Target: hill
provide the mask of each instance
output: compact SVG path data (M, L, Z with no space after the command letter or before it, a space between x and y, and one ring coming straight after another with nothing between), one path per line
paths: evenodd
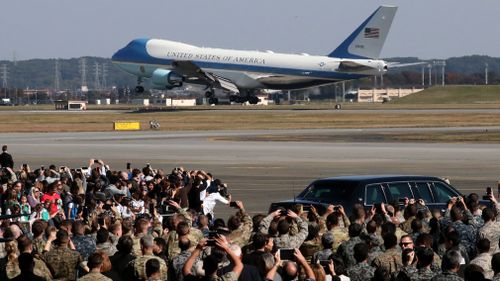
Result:
M482 86L468 86L455 85L451 86L438 86L432 87L420 92L395 100L390 103L395 104L477 104L496 103L500 103L500 86L496 85Z

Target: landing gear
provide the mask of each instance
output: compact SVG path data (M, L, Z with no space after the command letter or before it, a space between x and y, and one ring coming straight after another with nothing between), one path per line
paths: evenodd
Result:
M144 87L139 85L135 87L135 92L138 93L143 93L144 91Z
M250 104L254 105L259 103L260 101L260 99L258 97L254 96L249 96L248 100Z
M144 87L140 85L142 84L142 78L140 75L137 79L137 86L135 88L135 92L138 93L143 93L144 91Z
M217 105L218 103L218 98L214 97L212 97L208 99L209 104L212 105Z

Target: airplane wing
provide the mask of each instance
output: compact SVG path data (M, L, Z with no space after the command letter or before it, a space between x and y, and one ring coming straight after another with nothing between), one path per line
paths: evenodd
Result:
M188 78L186 80L196 80L204 82L214 87L220 88L235 93L239 93L238 87L230 80L205 71L191 61L172 61L173 71Z

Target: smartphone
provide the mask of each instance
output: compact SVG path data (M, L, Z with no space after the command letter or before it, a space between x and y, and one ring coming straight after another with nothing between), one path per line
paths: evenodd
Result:
M328 267L330 263L330 260L320 260L319 262L321 266L326 267Z
M486 190L487 195L492 195L492 188L491 187L487 187L487 192Z
M127 163L126 166L127 169L129 170L131 167L131 163Z
M96 159L95 158L94 163L99 163L99 161L100 160Z
M89 168L87 167L81 167L81 170L87 170Z
M215 238L218 234L217 231L209 231L208 234L208 238L211 239Z
M146 163L146 167L149 168L150 168L151 164L150 166L150 163Z
M27 169L27 164L25 163L22 164L23 169Z
M208 239L206 245L207 246L216 246L216 241L213 239Z
M285 260L294 261L295 259L294 253L294 249L288 249L282 248L284 249L279 249L280 253L280 256L281 260Z
M229 204L230 207L238 207L236 203L236 201L231 201Z
M40 168L41 170L45 170L43 164Z

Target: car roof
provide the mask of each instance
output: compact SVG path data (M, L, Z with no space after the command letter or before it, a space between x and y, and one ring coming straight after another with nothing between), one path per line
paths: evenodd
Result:
M375 182L398 181L419 180L431 180L444 181L441 178L432 176L410 175L393 175L387 174L389 175L361 175L339 176L319 179L315 181L343 181L362 182L366 183Z

